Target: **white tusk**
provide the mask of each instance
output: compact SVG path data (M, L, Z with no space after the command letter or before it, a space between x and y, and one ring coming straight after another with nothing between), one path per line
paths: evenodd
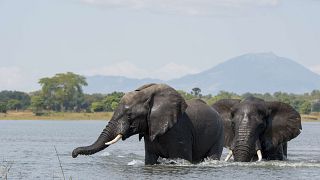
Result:
M225 157L225 161L227 161L231 158L233 154L232 150L229 150L229 152L226 158Z
M121 139L122 137L121 133L120 135L119 133L113 140L106 143L104 144L106 145L110 145L115 143Z
M258 160L259 161L263 160L262 159L262 154L261 150L257 150Z

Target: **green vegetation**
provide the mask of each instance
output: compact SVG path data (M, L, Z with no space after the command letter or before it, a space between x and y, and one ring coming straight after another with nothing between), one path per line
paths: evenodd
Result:
M43 104L46 109L57 111L80 111L81 107L81 103L82 103L84 99L84 95L82 90L82 86L87 86L87 82L85 81L85 77L69 72L64 74L63 73L57 74L53 77L49 78L48 77L40 79L39 82L42 87L38 100L43 99ZM41 107L36 107L39 108Z
M276 92L272 94L268 93L261 94L257 93L245 93L241 95L239 95L235 93L223 91L220 91L217 95L213 96L209 94L204 96L202 94L200 97L210 105L221 99L243 99L250 96L258 97L267 101L278 101L283 102L289 104L302 114L308 114L313 113L320 112L320 90L315 90L310 93L306 93L301 95L297 94L288 93L280 92ZM200 98L198 93L195 93L195 89L197 92L201 92L202 91L197 89L199 88L193 88L191 92L189 93L180 90L179 92L185 99Z
M31 110L35 115L40 116L44 115L49 116L53 114L53 112L84 112L88 113L95 112L111 112L116 109L124 93L122 92L115 92L108 94L84 94L82 88L82 87L87 85L85 77L69 72L65 73L59 73L52 77L47 77L39 79L39 83L42 87L40 91L33 92L29 94L23 92L13 91L4 91L0 92L0 112L5 113L14 110L14 111Z
M112 112L116 109L124 93L122 92L114 92L107 94L84 94L82 88L84 86L88 86L85 77L69 72L65 73L59 73L52 77L47 77L39 79L39 83L42 87L41 90L33 92L28 94L23 92L15 91L0 91L0 113L4 113L11 112L6 115L1 115L0 119L20 119L16 117L22 114L18 112L28 112L26 116L32 119L35 119L28 113L31 112L37 116L45 116L60 119L66 118L73 119L83 119L79 116L73 114L83 114L86 118L105 119L101 117L91 117L88 114ZM178 90L179 93L187 100L194 98L200 98L207 102L210 105L221 99L243 99L250 96L254 96L269 101L277 101L284 102L289 104L302 114L307 114L320 112L320 90L315 90L310 93L300 94L296 94L280 92L259 94L257 93L245 93L241 95L232 92L222 91L215 95L201 95L201 88L195 87L189 92ZM67 115L69 112L70 116Z

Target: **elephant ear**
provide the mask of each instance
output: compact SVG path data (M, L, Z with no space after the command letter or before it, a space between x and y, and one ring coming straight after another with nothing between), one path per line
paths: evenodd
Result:
M224 125L224 135L225 133L224 147L231 147L234 137L234 132L232 120L232 112L235 106L236 107L240 102L240 100L238 99L222 99L213 104L212 107L219 113L222 118Z
M282 143L290 140L296 137L300 134L300 130L302 130L300 114L293 108L289 105L285 103L279 102L266 102L266 104L269 110L268 115L267 123L267 127L265 131L264 136L265 139L263 143L266 149L267 150L277 146Z
M150 140L152 141L158 136L163 134L169 130L177 122L179 117L186 111L187 105L183 97L175 90L169 86L162 84L153 87L154 89L151 99L149 103L150 105L150 109L148 121L149 131Z

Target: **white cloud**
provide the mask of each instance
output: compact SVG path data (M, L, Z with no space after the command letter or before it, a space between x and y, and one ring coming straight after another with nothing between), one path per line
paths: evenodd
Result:
M319 65L315 65L311 67L309 67L310 70L320 75L320 63Z
M119 76L123 76L131 78L155 78L163 80L167 80L175 78L181 77L188 74L193 74L199 72L199 70L195 68L193 68L183 65L179 65L175 63L169 63L165 65L162 67L155 69L144 69L140 68L133 64L127 61L123 61L125 62L121 62L107 66L103 67L96 68L85 71L84 72L85 75L90 76L96 75Z
M121 62L114 64L108 66L91 69L84 72L84 74L89 76L96 75L106 75L119 76L123 76L133 78L141 78L146 77L147 73L145 70L139 68L133 64L127 61L123 61L125 62Z
M159 12L174 13L186 14L191 15L200 15L221 14L221 10L222 11L229 9L237 9L257 7L270 7L277 6L281 0L80 0L83 2L94 5L103 6L111 8L125 8L137 10L146 10Z
M23 83L23 76L20 68L16 67L0 67L0 90L4 90L7 89L11 90L14 89L18 89L20 86L21 88L21 83Z
M169 63L164 66L156 70L155 69L154 76L155 78L164 79L162 80L167 80L175 78L178 78L188 74L194 74L200 72L198 69L193 68L183 65L179 65L175 63Z

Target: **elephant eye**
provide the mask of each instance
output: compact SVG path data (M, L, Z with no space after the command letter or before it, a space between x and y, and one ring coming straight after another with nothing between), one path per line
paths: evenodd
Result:
M127 117L128 121L132 121L132 113L127 113Z

